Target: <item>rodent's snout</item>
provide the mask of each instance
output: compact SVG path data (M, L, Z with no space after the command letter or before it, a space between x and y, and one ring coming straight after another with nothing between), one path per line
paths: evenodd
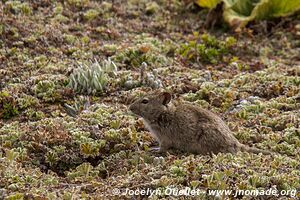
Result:
M129 110L136 115L140 116L140 113L139 108L137 104L134 103L129 106Z
M136 111L135 99L131 99L130 103L129 101L130 105L128 107L129 110L133 112L134 112L135 109Z
M131 111L132 111L133 106L131 105L133 104L129 105L128 109Z
M136 107L134 104L132 104L129 106L129 110L133 112L135 111Z

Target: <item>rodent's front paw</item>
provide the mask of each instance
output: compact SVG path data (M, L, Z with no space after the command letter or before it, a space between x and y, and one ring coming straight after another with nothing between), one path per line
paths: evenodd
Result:
M165 149L161 147L151 147L149 150L149 152L153 153L162 154L166 153L167 152L166 149Z
M161 148L159 147L153 147L149 148L149 151L155 153L160 153L161 152Z

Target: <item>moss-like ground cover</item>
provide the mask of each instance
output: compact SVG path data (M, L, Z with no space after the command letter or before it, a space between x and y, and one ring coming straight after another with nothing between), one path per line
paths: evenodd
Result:
M203 28L207 10L201 10L188 1L172 0L168 1L156 0L102 1L80 0L52 1L11 1L1 0L0 8L0 199L131 199L130 195L112 196L114 187L120 190L146 188L163 190L172 185L178 189L187 187L205 190L212 189L268 189L272 187L283 190L300 190L300 95L300 64L299 59L300 15L283 19L285 23L275 22L259 22L250 24L251 28L237 34L225 27L219 27L212 31ZM275 157L244 153L232 154L219 154L211 157L172 152L159 156L148 149L158 144L139 120L128 111L127 107L133 98L157 88L164 88L172 92L175 98L187 101L211 110L220 115L227 123L238 139L244 144L278 152ZM117 70L113 76L107 72L103 86L86 80L83 87L91 89L93 95L84 96L70 86L70 78L81 62L88 66L97 61L101 64L109 58L116 64ZM197 197L180 196L183 199L193 199L218 198L204 195ZM152 199L166 198L171 200L172 196L152 195ZM239 198L250 199L255 197L239 196ZM102 81L102 75L97 74L97 78ZM148 196L136 196L137 200ZM275 200L279 197L268 197Z

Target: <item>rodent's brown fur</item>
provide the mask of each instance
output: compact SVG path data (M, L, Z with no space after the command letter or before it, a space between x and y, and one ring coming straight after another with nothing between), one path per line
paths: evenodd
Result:
M223 120L215 114L209 111L188 103L171 102L171 94L167 92L162 92L162 93L150 95L137 99L129 108L132 112L144 119L145 125L149 130L159 141L160 152L165 152L171 148L177 149L186 152L205 155L213 153L216 154L220 152L227 153L235 153L239 151L245 151L255 153L271 154L271 152L247 146L242 144L235 138L230 130Z

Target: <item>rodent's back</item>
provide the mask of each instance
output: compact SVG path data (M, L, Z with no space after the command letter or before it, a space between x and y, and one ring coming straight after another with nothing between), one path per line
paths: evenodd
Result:
M244 151L254 153L272 154L270 151L258 149L254 147L250 147L240 143L234 136L230 129L226 124L219 116L214 113L210 111L194 105L187 103L182 104L178 103L176 106L176 110L175 112L178 116L174 118L179 120L179 118L184 119L185 123L181 124L178 130L182 129L181 130L185 137L189 138L190 141L196 141L194 142L190 142L188 147L189 151L196 153L204 154L211 153L217 153L221 152L226 153L226 152L235 153L238 151ZM193 130L191 131L183 131L185 130Z
M193 105L189 103L177 103L176 106L177 113L180 115L185 115L187 119L192 119L196 120L198 128L202 128L204 126L208 126L212 128L217 128L221 131L227 134L232 134L230 130L223 120L217 115L214 113L210 111L197 106Z
M166 136L171 143L178 148L182 148L186 151L195 153L206 154L212 152L216 153L221 152L235 152L238 145L238 141L231 133L231 132L225 123L215 114L209 111L193 105L189 103L174 103L174 107L163 114L164 124L159 125L161 129L161 133L166 141Z

